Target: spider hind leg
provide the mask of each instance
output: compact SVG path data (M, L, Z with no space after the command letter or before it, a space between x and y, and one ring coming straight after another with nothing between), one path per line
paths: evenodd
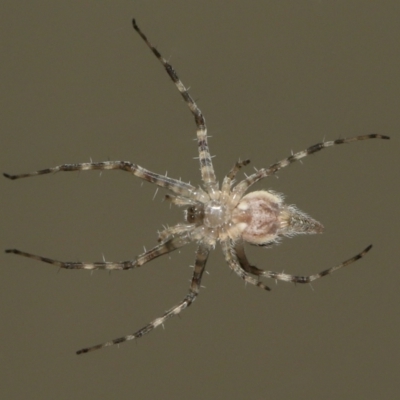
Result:
M162 316L157 318L139 330L132 334L121 337L107 342L86 348L81 349L76 352L78 355L87 353L89 352L125 342L131 340L140 338L157 327L164 324L170 317L180 314L183 310L191 305L198 295L201 283L202 276L204 272L210 249L211 248L207 245L200 243L197 250L195 265L191 282L191 285L188 293L183 300L173 307L165 312Z

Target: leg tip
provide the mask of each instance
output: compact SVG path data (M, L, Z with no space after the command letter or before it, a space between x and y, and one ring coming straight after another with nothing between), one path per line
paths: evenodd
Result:
M366 247L368 248L365 248L364 253L368 252L369 251L370 251L373 246L372 244Z
M15 176L5 173L3 173L3 176L7 178L12 180L15 179Z

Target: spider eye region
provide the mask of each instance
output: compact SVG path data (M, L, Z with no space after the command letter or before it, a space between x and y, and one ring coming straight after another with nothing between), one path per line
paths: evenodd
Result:
M185 218L188 223L193 224L201 224L203 220L204 216L204 209L202 205L201 206L195 205L197 206L190 206L185 212Z

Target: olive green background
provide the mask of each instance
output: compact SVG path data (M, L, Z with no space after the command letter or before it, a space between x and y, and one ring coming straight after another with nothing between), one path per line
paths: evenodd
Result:
M5 399L318 399L393 399L400 394L399 368L400 298L399 248L400 8L399 1L88 1L3 1L0 7L1 172L20 173L67 163L127 159L151 170L200 184L193 118L162 67L130 26L132 17L175 68L206 116L216 171L220 180L239 157L252 159L247 173L320 141L376 132L392 136L391 142L374 140L328 149L286 169L256 186L285 193L286 199L325 224L325 234L291 239L272 249L248 248L249 257L257 267L307 275L338 264L372 243L374 247L367 257L347 269L307 286L271 282L271 294L243 284L227 267L218 247L210 257L203 289L192 307L141 340L78 357L75 350L136 331L183 298L188 288L195 248L194 244L132 272L64 271L26 258L0 254L0 398ZM65 173L17 181L0 180L1 221L0 248L15 248L62 260L126 260L156 244L156 231L181 219L181 210L171 209L160 190L153 201L154 187L122 172Z

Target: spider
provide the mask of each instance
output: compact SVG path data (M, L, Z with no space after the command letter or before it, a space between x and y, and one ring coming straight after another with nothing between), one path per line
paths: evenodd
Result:
M251 265L246 256L243 243L266 247L275 244L283 237L292 237L298 234L314 234L323 232L323 225L295 207L284 203L282 195L268 190L262 190L246 193L251 186L262 179L273 175L283 168L305 157L332 146L368 139L389 139L388 135L372 134L322 142L309 147L269 166L258 170L235 185L234 179L240 169L248 164L249 160L237 161L219 185L214 170L207 140L207 130L204 116L173 68L150 42L133 19L133 27L163 66L186 103L195 119L201 176L203 187L196 187L182 181L152 172L140 166L127 161L112 161L71 164L65 164L24 174L12 175L4 173L4 176L12 180L63 171L118 170L129 172L142 179L168 190L170 194L165 197L173 204L185 207L184 221L166 229L159 233L158 243L155 247L131 260L115 262L65 262L36 255L15 249L7 249L5 253L12 253L54 265L64 269L109 270L127 270L139 267L160 256L167 254L192 242L197 242L197 249L193 275L188 293L180 302L136 332L104 343L78 350L77 355L142 337L171 317L178 314L191 305L198 295L202 278L210 251L219 243L226 261L230 269L246 282L266 290L271 290L259 279L262 277L297 283L308 283L325 276L360 259L371 249L372 245L368 246L360 253L338 265L309 276L299 276L263 270Z

